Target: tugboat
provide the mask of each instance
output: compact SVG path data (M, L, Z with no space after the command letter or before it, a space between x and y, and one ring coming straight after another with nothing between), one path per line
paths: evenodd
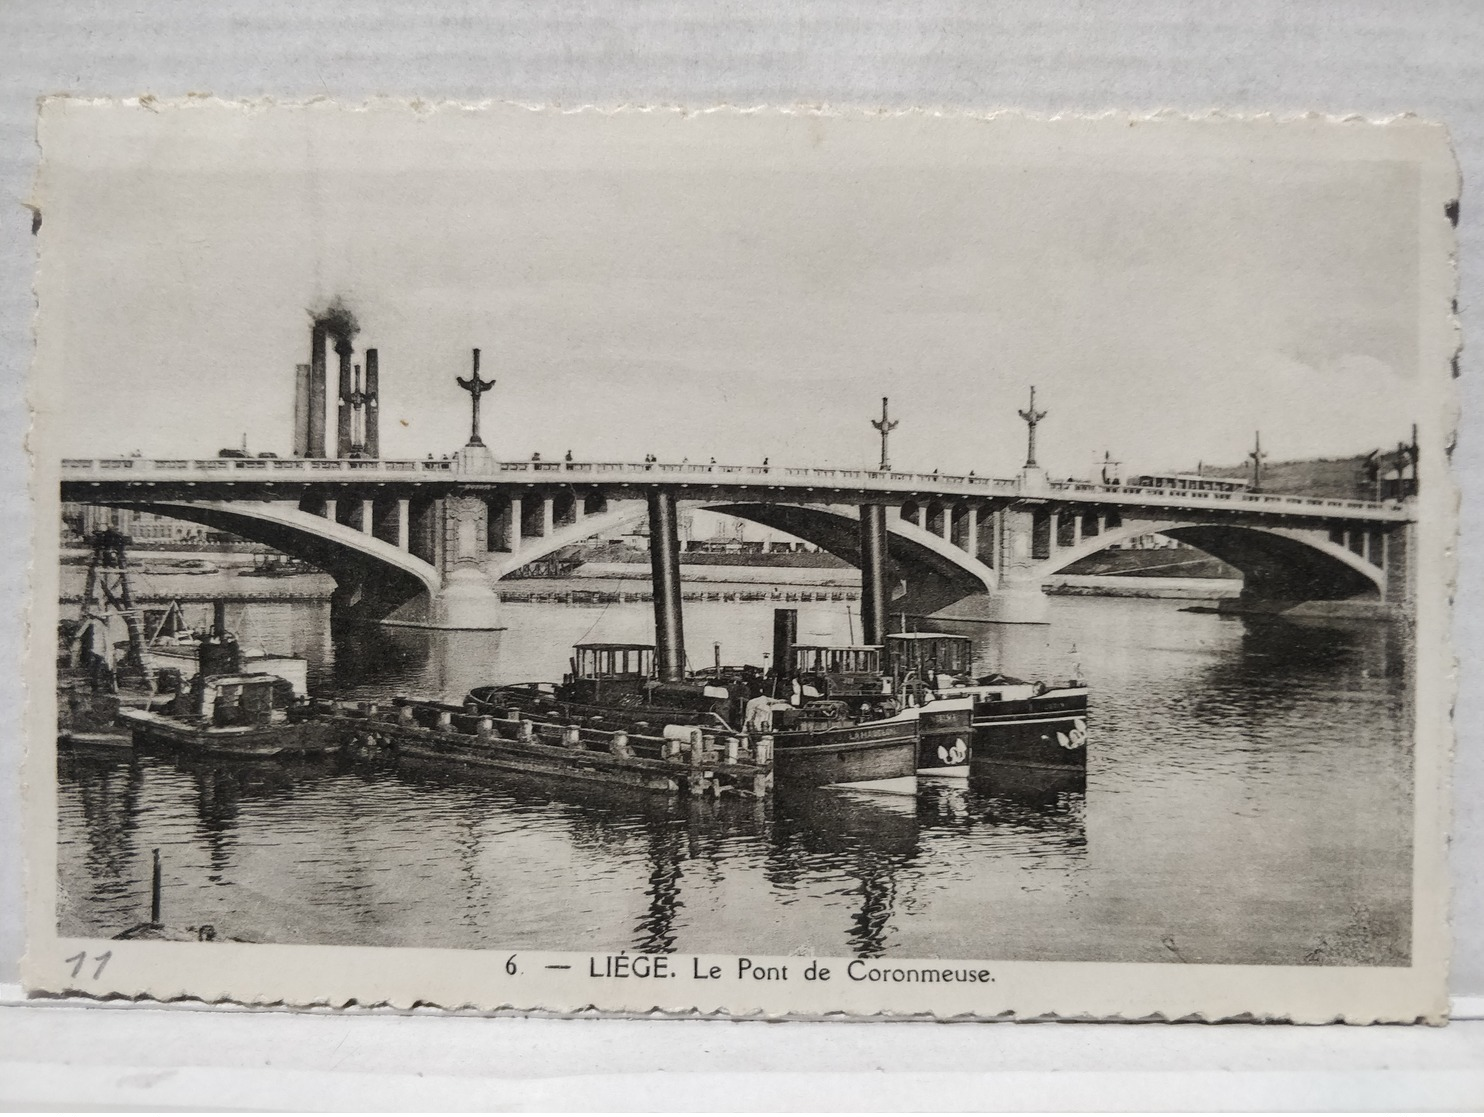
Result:
M197 642L197 673L188 683L179 671L161 671L161 690L168 691L172 685L175 693L160 709L119 709L116 724L131 731L136 745L168 746L189 751L251 757L273 756L286 752L327 751L340 747L334 729L313 719L294 682L274 673L244 671L241 651L235 638L225 630L223 605L218 602L213 633Z
M909 705L901 701L882 665L880 646L807 646L796 643L797 611L787 609L775 611L773 669L715 666L670 683L654 677L655 648L642 644L580 644L573 650L572 668L560 684L537 683L475 688L465 699L471 713L542 718L637 733L660 733L682 727L745 735L754 740L771 739L775 780L816 785L892 780L913 776L922 766L941 767L945 757L968 759L973 702L954 697Z
M202 643L211 639L213 631L224 631L225 603L219 599L213 605L212 630L194 629L185 621L183 608L174 600L154 624L152 634L145 647L145 655L154 670L165 673L172 669L184 675L192 674L198 661ZM307 661L300 657L269 652L261 648L237 646L239 672L247 674L273 674L286 679L293 684L295 695L301 698L307 697Z
M969 701L973 719L972 762L1063 771L1085 770L1089 694L1085 683L1075 679L1063 682L1027 681L996 673L974 678L971 641L966 637L940 633L899 633L886 635L887 657L895 688L907 701L935 708L943 701Z

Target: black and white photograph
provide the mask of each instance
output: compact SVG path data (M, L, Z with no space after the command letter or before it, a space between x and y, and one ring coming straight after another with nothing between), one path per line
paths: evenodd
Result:
M1418 121L1060 118L723 110L577 111L398 103L232 104L51 100L42 107L34 454L37 503L30 750L32 986L52 991L662 1011L1261 1016L1402 1020L1442 1013L1446 946L1442 891L1448 719L1455 169L1443 129Z

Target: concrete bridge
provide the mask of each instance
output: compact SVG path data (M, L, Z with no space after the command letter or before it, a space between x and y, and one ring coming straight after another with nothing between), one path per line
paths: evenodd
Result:
M148 510L225 530L302 558L336 578L336 611L436 627L498 628L498 581L520 567L588 537L616 534L646 517L675 550L673 518L682 507L714 509L790 532L863 569L865 629L883 633L886 610L950 619L1037 622L1046 618L1045 579L1086 556L1124 540L1155 532L1181 539L1235 566L1244 574L1242 608L1278 612L1297 608L1385 615L1404 614L1411 604L1412 502L1385 503L1248 492L1153 488L1052 481L1032 467L1009 479L873 470L624 462L495 462L486 454L445 460L378 460L359 458L66 459L62 464L62 499ZM654 571L657 584L679 570L658 545Z

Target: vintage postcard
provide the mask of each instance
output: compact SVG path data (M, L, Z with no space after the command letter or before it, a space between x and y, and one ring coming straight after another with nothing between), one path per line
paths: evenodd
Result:
M237 104L49 99L41 107L32 454L35 509L27 768L30 991L271 1003L745 1015L1442 1021L1448 935L1444 855L1450 728L1455 166L1443 128L1417 120L1065 117L765 109L571 111L500 104Z

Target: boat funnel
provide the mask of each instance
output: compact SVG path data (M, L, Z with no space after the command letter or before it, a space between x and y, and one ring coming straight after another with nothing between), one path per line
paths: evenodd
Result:
M791 679L796 672L795 645L797 641L798 615L796 609L775 609L774 614L773 641L773 667L775 676L779 679Z

